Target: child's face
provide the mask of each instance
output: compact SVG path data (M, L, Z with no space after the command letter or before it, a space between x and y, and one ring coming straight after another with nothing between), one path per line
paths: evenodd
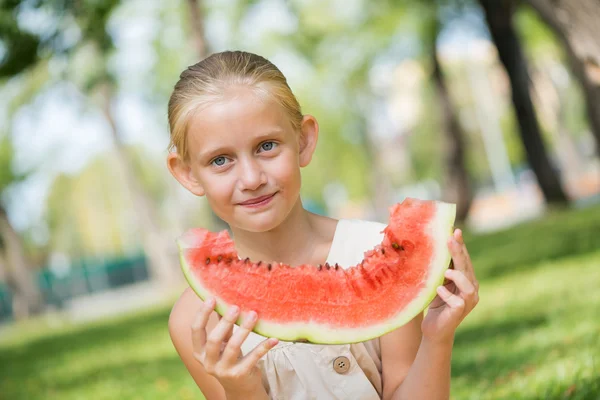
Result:
M176 178L193 193L206 196L213 211L222 219L232 226L249 231L262 232L275 228L283 221L298 201L301 183L300 167L308 164L313 153L318 129L313 117L304 117L302 132L295 131L282 107L272 100L258 96L249 88L239 87L228 90L225 100L195 113L190 122L187 134L190 159L184 166L182 161L178 160L175 167L170 159L169 165Z

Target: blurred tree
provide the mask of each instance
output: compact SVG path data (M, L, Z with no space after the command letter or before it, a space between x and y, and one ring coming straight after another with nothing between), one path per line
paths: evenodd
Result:
M0 64L0 72L5 71L5 75L16 75L41 60L60 54L74 58L81 49L88 52L88 68L85 72L73 67L73 75L65 75L64 79L70 79L79 84L83 92L88 94L90 101L95 101L109 125L109 131L115 147L118 165L127 182L127 188L130 192L143 246L149 263L151 274L158 282L169 284L180 275L176 273L176 258L169 256L159 225L159 214L155 205L136 175L134 162L127 151L114 117L113 105L116 89L116 81L108 66L110 54L113 48L112 38L108 32L108 21L114 9L120 4L119 0L96 1L92 0L75 1L71 0L55 0L44 2L40 0L12 0L4 3L0 11L0 26L9 26L11 30L4 30L1 38L7 53L1 60L9 60L10 64ZM36 40L30 39L26 58L18 53L25 50L13 44L29 34L17 25L2 21L6 18L17 18L18 11L25 8L44 11L57 19L53 32L40 34ZM66 30L65 24L73 28L73 22L80 33L80 40L69 44L62 36ZM82 76L80 83L76 80ZM17 63L14 59L22 60Z
M2 197L7 188L25 177L14 173L12 167L13 149L7 134L0 136L0 263L3 267L3 272L6 282L12 293L13 299L13 314L16 319L23 319L40 312L43 306L41 292L36 283L34 271L29 264L21 237L10 222Z
M562 186L558 171L552 164L547 153L530 95L530 77L519 39L513 27L512 19L516 4L514 0L478 0L485 13L485 17L493 40L498 50L499 57L506 70L510 80L512 92L512 98L519 126L519 130L526 153L528 162L536 176L538 183L545 198L549 204L557 205L566 204L568 200Z
M0 263L3 269L2 274L13 295L13 314L16 319L22 319L43 311L43 300L41 292L37 284L34 270L31 266L22 237L11 223L6 206L3 200L8 188L26 178L26 174L16 174L13 169L12 163L14 151L9 132L0 132ZM3 51L0 55L0 79L4 81L23 72L36 64L38 60L40 48L53 37L42 38L20 28L16 16L21 1L12 0L0 2L0 47ZM27 102L39 88L47 76L43 67L24 77L22 84L22 93L15 98L8 100L9 108L5 121L9 131L13 113L18 105Z
M204 25L204 16L205 14L203 0L186 0L188 5L190 25L195 49L199 59L204 59L210 52L210 50L206 39Z
M84 90L89 94L91 99L95 98L100 109L109 125L109 130L115 147L117 164L126 181L126 186L130 193L143 247L147 258L152 278L164 285L169 285L177 280L176 267L176 259L169 254L164 238L161 233L159 212L150 195L146 193L145 189L136 173L135 163L128 153L115 119L113 105L117 89L117 83L108 66L108 59L114 45L108 30L108 21L113 11L119 4L119 0L112 0L101 2L89 0L80 2L58 2L58 12L67 12L74 17L82 31L82 45L86 43L91 45L96 49L98 57L94 70L84 83Z
M586 108L592 132L596 140L596 150L600 157L600 40L600 3L596 0L523 0L533 8L555 33L559 40L563 43L572 71L581 84L586 101Z
M449 92L437 52L437 42L441 27L438 15L437 5L435 3L431 5L433 9L428 22L426 18L424 24L428 24L427 37L428 49L433 67L433 76L437 93L437 100L441 110L442 124L442 130L444 135L445 149L444 153L445 163L443 185L443 194L444 200L455 203L457 207L456 215L457 223L462 223L466 220L473 198L471 183L465 160L465 134L458 119L456 110Z
M3 53L0 57L0 78L14 76L35 63L38 57L38 50L42 41L39 36L23 30L19 26L16 16L17 10L21 2L17 0L3 0L0 4L0 42L3 48Z
M110 78L98 83L97 92L101 109L110 127L110 131L116 151L116 161L126 181L126 187L130 191L134 210L142 239L142 245L148 261L151 275L156 281L166 285L170 285L177 280L176 267L176 259L170 256L164 238L161 233L159 212L150 195L146 192L137 175L134 161L129 155L116 123L112 107L112 103L115 96L115 87Z

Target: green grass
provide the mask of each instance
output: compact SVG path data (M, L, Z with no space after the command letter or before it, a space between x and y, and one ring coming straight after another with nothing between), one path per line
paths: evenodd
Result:
M532 270L513 273L494 280L483 281L480 288L481 298L479 305L464 322L457 334L453 359L453 394L456 399L594 399L600 398L600 276L600 251L593 254L545 263Z
M561 213L502 232L481 236L467 235L468 244L481 285L481 302L457 331L452 368L452 399L599 399L600 392L600 206L588 209ZM53 328L41 320L9 328L0 339L0 399L20 400L29 399L195 399L202 398L171 345L166 328L169 308L162 308L135 315L94 324Z
M46 334L32 333L30 325L22 338L13 334L11 339L0 345L0 399L87 399L163 399L168 398L199 399L198 391L173 349L166 328L169 309L162 309L129 317L90 325L49 330ZM44 326L38 323L38 329Z
M592 252L600 249L600 206L596 205L584 209L553 213L541 219L516 226L506 230L489 234L476 236L466 233L465 238L479 278L484 279L497 277L526 269L541 267L546 265L544 261L554 260Z

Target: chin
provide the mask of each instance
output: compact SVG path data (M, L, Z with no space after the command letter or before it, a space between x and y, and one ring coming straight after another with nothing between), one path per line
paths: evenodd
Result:
M256 218L248 218L238 225L242 229L246 231L257 233L267 232L274 229L281 224L281 219L277 218L267 217L268 218L262 217Z
M232 223L232 224L245 231L257 233L267 232L276 228L285 220L285 215L280 210L272 209L265 212L252 215L244 215Z

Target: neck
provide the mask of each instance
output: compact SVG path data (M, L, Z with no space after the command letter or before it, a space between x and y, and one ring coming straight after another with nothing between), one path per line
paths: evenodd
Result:
M251 232L231 227L237 251L240 257L244 258L249 257L252 261L279 262L294 266L308 263L315 264L324 263L329 250L333 234L322 229L322 225L319 221L321 217L311 213L304 209L299 198L295 205L283 223L270 231L262 232Z

